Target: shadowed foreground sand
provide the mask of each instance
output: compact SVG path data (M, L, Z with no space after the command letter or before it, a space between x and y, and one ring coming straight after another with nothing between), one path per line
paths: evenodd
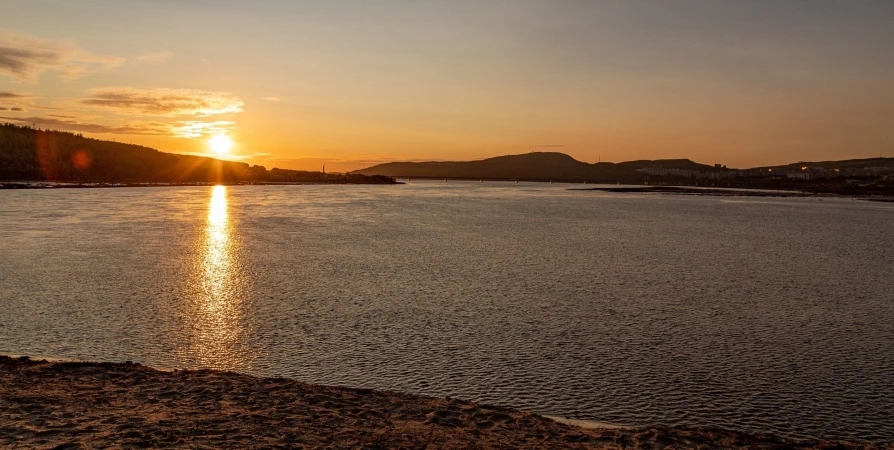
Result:
M206 370L165 372L134 364L64 362L58 363L0 356L0 448L56 448L60 449L168 447L179 448L436 448L459 449L533 448L741 448L768 449L797 448L894 448L889 446L847 444L815 441L792 442L765 435L758 436L717 430L653 427L642 429L586 429L562 424L535 414L450 399L428 398L396 393L313 385L286 379L266 378Z

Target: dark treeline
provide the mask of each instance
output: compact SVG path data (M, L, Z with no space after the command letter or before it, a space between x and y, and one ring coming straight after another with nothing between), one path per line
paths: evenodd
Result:
M0 180L13 181L40 181L120 183L261 182L377 183L394 183L393 178L382 176L349 175L279 169L268 170L262 166L203 157L166 153L147 147L89 138L70 132L38 129L10 124L0 124Z

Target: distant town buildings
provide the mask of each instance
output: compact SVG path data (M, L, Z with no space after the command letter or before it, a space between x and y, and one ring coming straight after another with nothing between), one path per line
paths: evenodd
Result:
M725 169L725 166L716 165L715 167L721 170L706 171L687 169L681 169L663 168L659 167L638 169L637 172L652 176L662 176L679 177L717 180L735 178L738 173L734 170Z
M814 167L804 166L799 169L790 169L778 175L791 179L805 180L822 179L847 178L882 178L886 176L894 175L894 167L845 168L841 169L836 168Z

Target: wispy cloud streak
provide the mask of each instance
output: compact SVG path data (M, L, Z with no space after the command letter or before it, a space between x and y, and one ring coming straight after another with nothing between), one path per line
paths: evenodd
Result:
M0 31L0 75L4 75L23 81L30 81L36 79L39 74L46 70L56 70L61 72L63 77L69 79L74 79L86 73L102 70L107 70L118 66L125 62L123 58L99 55L80 48L70 43L56 43L24 35L4 31Z
M172 134L176 137L186 138L190 139L199 138L205 135L209 135L225 133L232 130L234 122L230 121L200 122L202 121L182 121L177 125L173 125L171 129Z
M99 134L138 135L166 136L171 134L171 129L169 125L156 122L133 122L125 124L121 126L111 126L102 124L82 122L75 119L71 119L63 117L16 117L0 116L0 120L6 120L17 123L32 124L39 127L58 129L69 131Z
M244 102L238 97L230 93L193 90L185 89L141 89L129 87L93 89L88 97L80 102L85 105L121 110L129 112L147 115L174 116L182 115L203 116L238 113L243 111Z
M4 91L0 91L0 99L20 99L29 97L29 95L23 94Z

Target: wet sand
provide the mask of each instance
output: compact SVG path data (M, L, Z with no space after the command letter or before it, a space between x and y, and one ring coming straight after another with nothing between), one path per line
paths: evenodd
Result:
M617 448L692 448L805 449L894 448L890 445L784 440L771 435L755 435L712 429L653 427L638 429L590 427L594 424L565 420L561 423L540 415L462 401L369 390L313 385L283 378L259 378L240 374L207 370L189 371L162 371L135 364L38 361L0 356L0 448L88 449L93 448L325 448L404 449Z

